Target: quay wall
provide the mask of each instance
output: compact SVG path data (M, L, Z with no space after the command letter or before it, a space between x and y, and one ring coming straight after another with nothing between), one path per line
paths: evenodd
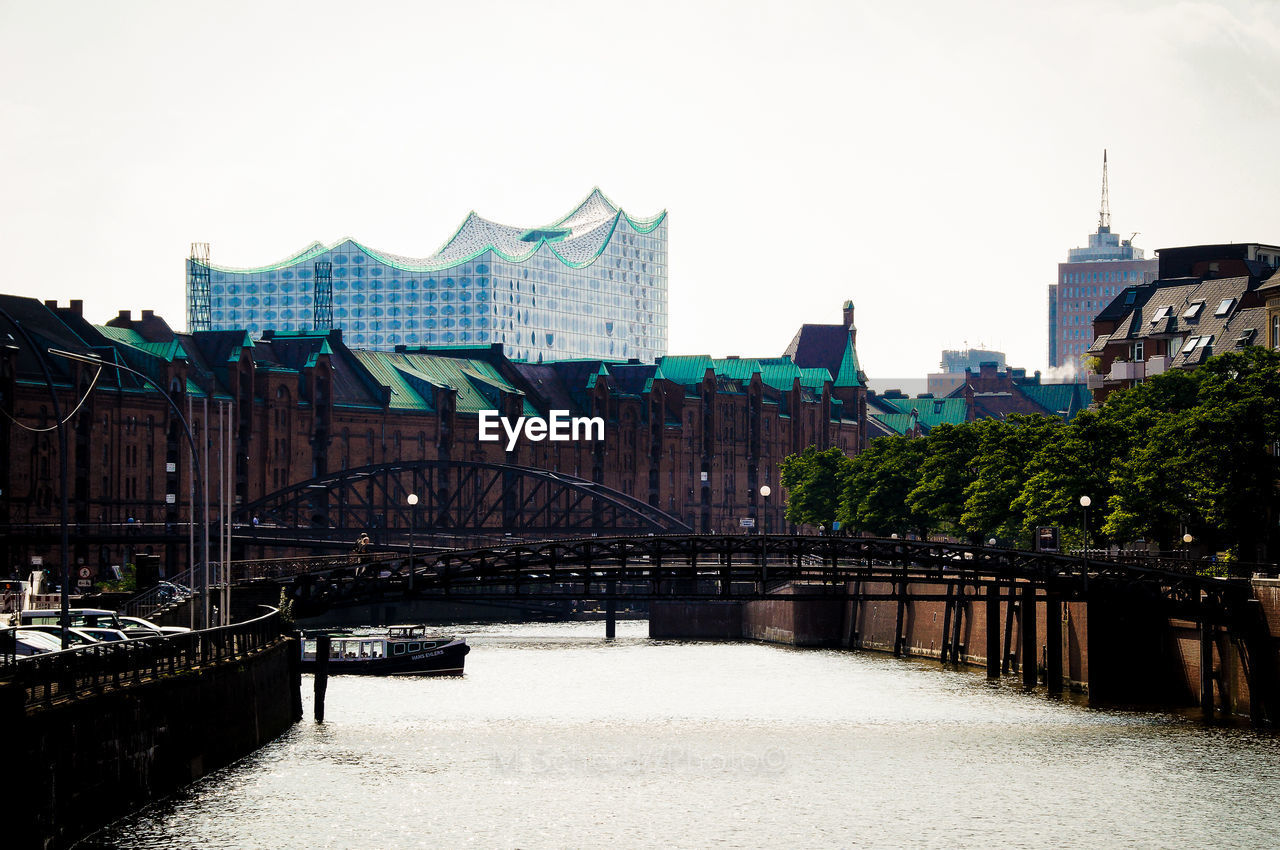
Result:
M44 707L26 708L16 685L0 683L0 727L15 733L10 739L10 764L20 777L21 795L10 800L22 812L13 848L65 848L97 829L243 757L277 737L301 717L299 650L296 638L283 638L258 653L219 664Z
M1280 682L1280 579L1254 579L1253 593L1264 628L1251 659L1242 636L1214 623L1202 641L1201 623L1159 615L1146 599L1117 597L1079 601L1048 600L1040 593L1035 604L1035 659L1024 658L1022 601L1009 599L1007 584L999 599L996 624L999 669L1004 676L1021 672L1026 664L1035 663L1038 680L1044 684L1049 665L1050 604L1059 606L1061 688L1087 694L1094 703L1161 707L1202 705L1202 686L1212 690L1211 710L1225 715L1258 718L1263 698L1250 692L1250 675L1261 673L1272 682ZM890 582L849 583L843 599L774 599L737 602L652 602L650 636L680 639L753 640L799 646L845 647L944 660L949 663L987 668L988 612L984 589L953 583L949 602L947 581L908 583L906 596L899 601ZM1202 679L1202 658L1213 666ZM1274 713L1277 699L1268 700ZM779 590L784 596L797 588Z

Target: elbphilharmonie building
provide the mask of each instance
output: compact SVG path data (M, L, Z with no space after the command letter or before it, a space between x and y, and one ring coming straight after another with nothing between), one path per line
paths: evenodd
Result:
M188 326L190 330L244 329L255 336L263 330L292 331L341 327L346 344L359 348L482 345L501 342L508 357L536 362L583 357L652 360L667 353L667 222L665 210L647 219L632 218L596 189L568 215L549 225L526 228L497 224L472 212L438 252L423 258L401 257L346 239L329 246L316 243L282 261L257 268L232 268L210 263L206 246L195 246L187 263Z

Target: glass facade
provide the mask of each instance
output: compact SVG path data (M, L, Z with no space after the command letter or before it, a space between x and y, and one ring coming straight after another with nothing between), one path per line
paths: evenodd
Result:
M280 263L252 270L207 265L207 296L192 282L200 279L206 267L188 259L188 323L191 329L246 329L255 337L263 330L310 330L316 326L316 305L331 284L333 327L341 328L346 344L359 348L502 344L508 357L536 362L577 357L634 358L649 362L666 354L668 315L667 288L667 233L665 212L646 220L631 219L596 189L574 212L550 226L528 229L507 227L471 214L440 252L420 260L378 252L349 239L328 247L316 244ZM192 318L204 315L196 299L207 297L208 325Z

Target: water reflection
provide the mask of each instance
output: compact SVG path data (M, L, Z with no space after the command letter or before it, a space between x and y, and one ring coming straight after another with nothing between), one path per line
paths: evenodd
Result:
M94 846L125 848L271 848L836 846L1150 846L1271 847L1270 813L1280 801L1276 738L1239 727L1209 727L1176 715L1096 710L1004 685L992 688L982 676L879 655L755 645L648 641L645 623L622 622L617 641L604 641L601 623L463 627L472 647L465 678L374 679L336 676L329 684L325 725L303 722L262 752L97 835Z

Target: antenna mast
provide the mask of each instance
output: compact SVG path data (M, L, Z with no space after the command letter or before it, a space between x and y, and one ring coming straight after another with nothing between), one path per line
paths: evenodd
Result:
M1109 196L1107 166L1107 153L1104 148L1104 159L1103 166L1101 198L1098 229L1099 233L1110 233L1111 218L1109 206Z

